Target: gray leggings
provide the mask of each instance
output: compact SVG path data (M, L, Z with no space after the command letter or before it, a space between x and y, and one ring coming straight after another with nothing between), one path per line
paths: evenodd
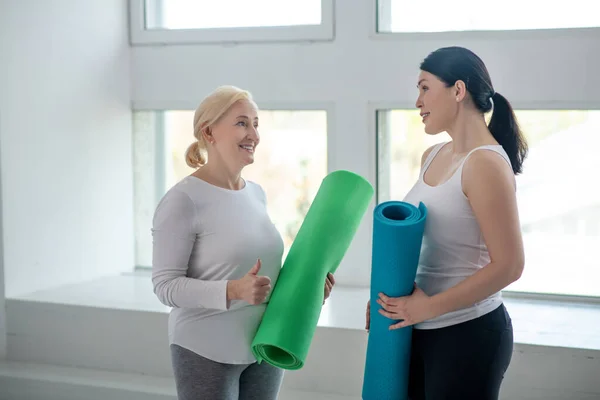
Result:
M265 362L261 364L223 364L205 358L191 351L176 345L171 345L172 364L175 377L178 400L276 400L283 377L283 370L272 366Z

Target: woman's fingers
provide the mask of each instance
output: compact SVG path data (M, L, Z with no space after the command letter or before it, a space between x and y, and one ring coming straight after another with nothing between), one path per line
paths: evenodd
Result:
M377 299L377 303L386 311L390 312L394 312L395 308L395 306L391 304L387 303L380 299Z

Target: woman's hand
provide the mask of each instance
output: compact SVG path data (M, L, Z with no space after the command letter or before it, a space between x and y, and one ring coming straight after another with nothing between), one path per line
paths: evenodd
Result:
M365 328L367 331L367 333L370 329L370 299L367 303L366 314L366 324Z
M324 299L323 304L324 304L328 297L329 297L335 283L335 280L333 274L329 273L328 274L325 282L324 293Z
M227 300L242 300L252 305L257 305L263 303L271 291L271 281L269 277L257 275L261 267L261 262L259 258L256 263L248 273L242 278L238 280L229 281L227 287Z
M419 323L437 316L430 297L415 284L413 293L407 296L392 298L380 293L377 302L382 308L378 311L384 316L393 320L399 320L400 322L390 326L389 330L402 328Z

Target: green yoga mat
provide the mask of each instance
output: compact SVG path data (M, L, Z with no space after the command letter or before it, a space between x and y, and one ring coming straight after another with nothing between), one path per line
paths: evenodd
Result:
M327 274L335 272L347 251L374 194L374 190L370 183L360 176L347 171L340 170L331 173L324 178L285 260L262 320L252 344L252 351L259 363L265 361L274 366L294 371L303 367L319 318L324 297L324 289Z

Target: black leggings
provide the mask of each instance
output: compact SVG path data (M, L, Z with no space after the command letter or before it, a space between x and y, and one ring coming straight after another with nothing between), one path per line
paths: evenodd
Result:
M513 333L511 320L506 308L502 305L493 311L473 320L443 328L427 330L413 329L409 386L409 400L497 400L504 375L511 361L513 346Z

